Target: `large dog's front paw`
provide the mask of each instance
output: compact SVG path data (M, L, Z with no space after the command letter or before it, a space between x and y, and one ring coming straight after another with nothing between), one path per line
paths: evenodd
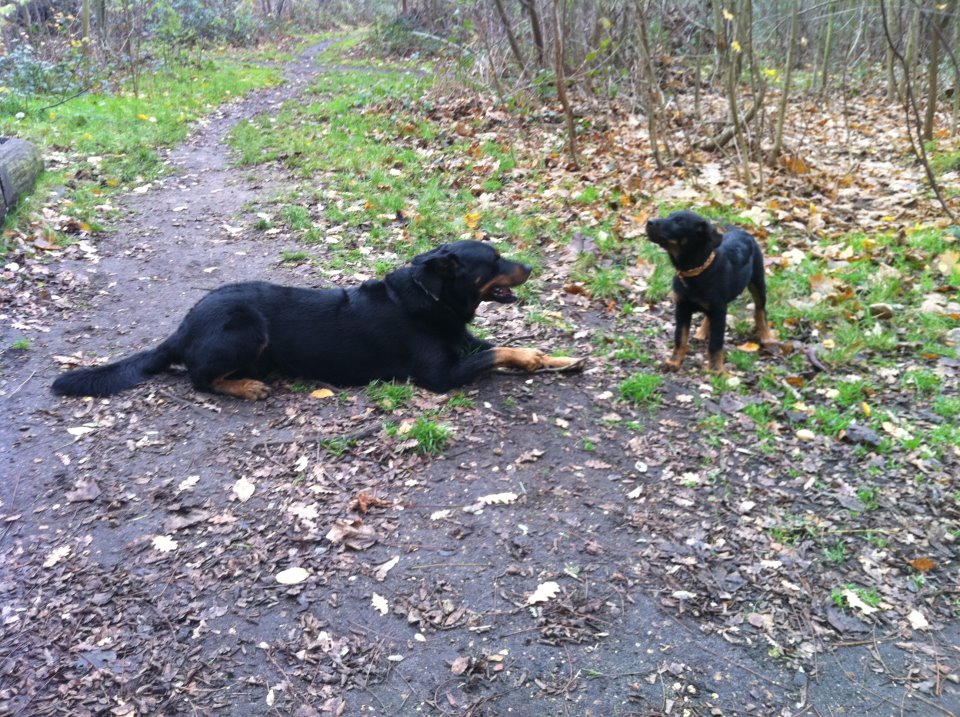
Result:
M585 362L586 358L562 357L553 357L538 349L498 347L494 349L494 368L512 368L528 372L547 371L571 371L579 369Z
M586 363L587 357L557 357L546 355L542 355L540 371L571 372L582 370Z

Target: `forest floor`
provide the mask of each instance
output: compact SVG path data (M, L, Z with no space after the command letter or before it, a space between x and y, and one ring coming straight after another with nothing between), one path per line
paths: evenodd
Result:
M316 60L325 43L286 65L284 86L255 92L216 111L167 156L170 171L161 179L115 200L124 213L107 235L77 242L4 275L1 346L29 335L30 350L5 349L0 360L0 498L0 714L23 715L570 715L960 715L958 456L952 432L942 447L944 396L956 395L958 363L948 352L925 357L925 391L891 363L845 364L838 385L816 375L824 366L797 324L779 327L783 339L799 336L797 355L755 356L744 331L734 328L743 355L726 383L705 376L697 349L682 372L664 378L646 366L667 356L672 319L668 299L621 311L628 298L608 302L562 243L542 242L527 305L484 306L476 322L485 335L507 342L591 356L582 375L492 375L456 394L438 395L396 386L327 392L296 382L275 380L271 397L256 404L194 392L183 376L167 375L108 400L57 399L48 390L60 369L98 356L115 358L154 345L205 292L227 281L258 279L308 286L356 283L363 271L342 261L345 247L366 260L396 260L388 240L365 246L365 226L343 220L305 248L302 232L275 219L308 186L312 204L337 206L331 178L276 161L238 163L237 131L263 135L287 110L304 111L320 91L314 83L383 69L324 65ZM857 385L856 399L841 408L888 417L875 426L847 421L831 434L815 402L842 401L847 384ZM437 454L412 437L411 424L422 417L452 429L453 439ZM765 415L774 388L804 399ZM402 213L387 214L376 229L404 237ZM443 138L425 132L418 149L426 153ZM453 117L451 137L474 132ZM642 261L619 266L628 280ZM582 249L603 235L574 237ZM467 213L467 236L478 222Z

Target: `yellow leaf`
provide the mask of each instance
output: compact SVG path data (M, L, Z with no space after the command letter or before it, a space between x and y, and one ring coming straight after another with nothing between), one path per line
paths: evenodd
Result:
M872 412L870 406L865 402L861 402L861 409L865 417L870 417Z
M734 18L733 14L728 10L725 7L723 10L723 17L728 21L732 21Z
M746 342L736 347L740 350L746 352L757 352L760 347L757 343L753 342Z
M481 214L477 212L469 213L464 216L464 221L468 228L475 229L478 225L480 220Z
M137 119L138 119L142 121L146 121L148 120L148 116L142 113L137 115Z
M322 388L313 391L310 393L310 397L318 399L328 398L333 396L336 394L328 388Z
M739 42L734 40L731 44L731 48L737 53L741 53L742 52L742 48Z

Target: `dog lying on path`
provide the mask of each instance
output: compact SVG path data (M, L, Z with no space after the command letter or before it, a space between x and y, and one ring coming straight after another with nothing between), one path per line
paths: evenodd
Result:
M475 241L462 241L442 246L414 258L411 263L387 275L383 280L370 280L357 287L315 290L258 282L228 284L209 293L190 310L174 333L157 347L104 366L68 371L53 382L53 393L70 396L108 396L132 387L176 364L184 364L195 389L250 400L265 398L269 388L259 379L273 372L344 386L365 384L373 380L408 380L431 391L444 392L469 383L488 370L505 366L530 372L541 369L572 370L582 365L582 359L551 357L536 349L496 347L473 336L466 328L482 301L508 303L517 300L510 289L527 281L531 267L501 257L491 244Z
M763 256L758 242L744 230L730 227L723 235L705 219L690 211L678 211L663 219L650 219L646 226L648 239L666 250L676 271L673 281L675 300L675 330L673 355L663 365L670 370L679 370L686 353L693 312L702 311L706 317L697 334L698 339L708 338L708 370L721 373L725 370L723 348L728 304L738 297L746 287L753 296L755 325L760 342L766 349L775 346L777 341L767 322L766 309L766 291Z

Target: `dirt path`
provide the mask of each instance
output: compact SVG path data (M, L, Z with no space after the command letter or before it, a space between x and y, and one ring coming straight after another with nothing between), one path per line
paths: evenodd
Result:
M380 439L381 423L388 418L356 390L322 402L279 382L271 399L255 404L196 394L182 377L166 377L107 401L58 400L47 392L58 369L50 357L80 351L116 357L156 343L206 290L227 281L257 278L312 285L308 270L277 265L286 240L253 240L240 209L280 189L285 178L231 167L224 137L235 123L296 96L318 70L311 60L321 45L288 67L286 85L225 107L170 155L171 176L123 202L130 215L100 245L100 260L64 262L50 282L65 293L45 315L30 317L34 350L3 355L0 394L7 420L1 424L0 714L449 715L560 715L751 714L940 715L960 711L956 684L909 691L890 680L924 660L923 649L895 650L896 635L872 635L814 661L804 673L768 656L772 644L731 615L721 631L699 618L723 608L686 602L701 584L727 581L730 593L739 589L734 574L726 574L705 524L673 522L673 512L695 514L658 487L666 466L703 450L684 428L694 409L637 416L650 426L641 441L606 422L605 368L596 365L579 377L491 377L470 390L474 407L451 408L444 398L417 393L415 407L443 409L458 438L442 459L421 458ZM537 611L524 604L538 584L555 581L560 595ZM273 576L291 566L304 567L311 577L295 587L280 586ZM764 481L763 471L732 454L723 458L731 471ZM958 643L957 630L930 638L928 649ZM323 441L346 436L357 440L340 455ZM568 308L585 323L596 320L588 303ZM495 308L485 319L509 324L512 308ZM517 497L483 505L479 497L509 492ZM239 481L255 488L248 500L238 498ZM12 322L4 322L2 346L11 344ZM375 595L387 599L383 616L372 605ZM671 384L671 396L690 389Z

